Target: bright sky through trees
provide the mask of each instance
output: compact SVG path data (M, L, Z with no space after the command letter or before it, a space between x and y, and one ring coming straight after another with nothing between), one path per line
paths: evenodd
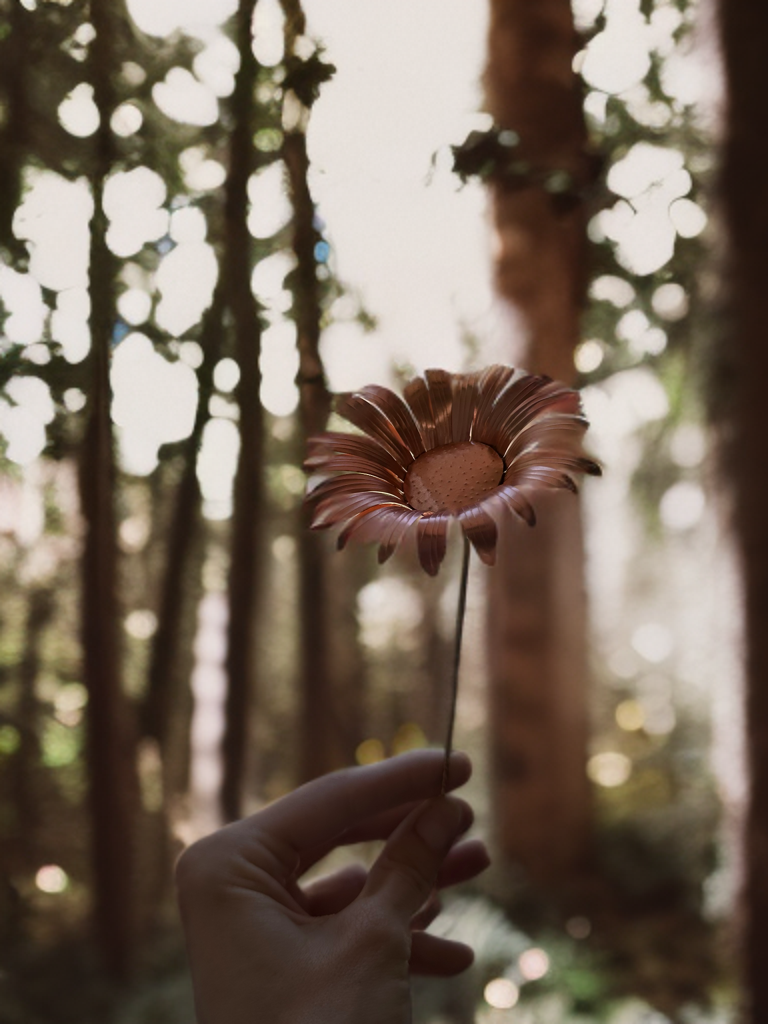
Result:
M510 324L490 294L490 227L480 184L461 185L450 170L449 145L461 142L471 128L484 127L480 81L485 49L485 10L461 0L395 0L379 8L349 0L306 0L311 34L322 40L337 71L313 111L309 138L313 192L331 244L330 263L352 297L338 299L322 344L332 390L348 390L372 380L391 382L393 366L462 368L467 357L463 335L482 338L482 359L504 358L503 337ZM195 398L193 345L181 343L176 365L157 357L141 329L151 311L150 291L160 292L155 315L160 327L178 337L195 324L210 299L217 269L202 213L192 206L169 212L165 183L153 169L141 168L112 176L105 195L111 249L127 261L120 311L130 329L116 350L113 379L123 465L134 473L147 474L156 464L158 446L189 431ZM16 217L16 231L32 247L31 275L0 271L0 297L11 313L5 325L8 340L33 345L41 336L45 311L39 284L58 292L51 334L73 363L87 353L87 224L92 206L85 184L30 172L26 198ZM622 266L634 274L651 274L672 257L676 236L691 237L705 228L706 214L687 197L691 182L680 152L666 146L638 143L612 168L607 182L618 200L593 218L592 237L614 239ZM666 55L665 72L686 101L702 83L701 67L690 55L676 59L671 34L682 18L674 4L659 5L646 23L636 2L608 0L606 30L592 40L578 60L589 87L586 103L591 118L604 118L606 94L622 91L650 123L668 115L649 100L642 82L652 47ZM234 10L234 0L129 0L129 8L142 30L160 37L181 28L206 43L194 62L194 74L174 68L152 94L166 115L191 124L210 124L217 116L217 99L232 92L238 54L219 26ZM284 318L288 297L282 285L291 257L278 253L257 266L252 284L270 319L263 341L263 404L275 415L288 415L296 408L294 329ZM40 453L50 412L44 388L20 393L17 407L2 406L0 428L9 439L9 457L26 464ZM291 215L279 164L253 175L249 226L255 238L267 237ZM98 117L88 85L77 86L59 108L60 121L72 134L86 137L96 130ZM266 65L282 58L282 23L277 0L258 4L258 58ZM183 155L187 185L203 193L222 184L223 167L195 148ZM236 432L223 427L207 430L201 472L229 473L235 452L215 456L210 446L236 444ZM659 353L667 339L628 313L625 339L640 350ZM168 249L153 279L129 259L143 247L168 238ZM141 128L141 112L125 103L113 118L113 130L125 137ZM368 334L354 316L357 295L378 323ZM576 20L589 25L601 4L577 0ZM590 341L577 357L593 367L602 354ZM230 481L205 480L205 493L225 495ZM590 409L598 427L609 402ZM218 514L226 514L227 502L217 502Z

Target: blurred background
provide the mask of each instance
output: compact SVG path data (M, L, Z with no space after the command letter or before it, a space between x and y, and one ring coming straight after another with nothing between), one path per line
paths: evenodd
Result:
M509 522L495 569L472 565L456 737L476 762L469 795L495 864L478 882L450 896L435 928L474 944L478 960L462 979L417 984L416 1019L423 1024L665 1023L765 1021L768 887L760 854L768 827L760 675L765 455L760 446L764 213L759 102L760 40L768 39L767 18L737 0L716 11L710 0L390 1L383 6L336 0L0 0L0 1020L5 1024L189 1022L194 1014L172 889L172 865L183 845L321 773L445 740L458 582L458 537L438 578L426 578L408 546L383 568L365 547L336 552L332 537L308 532L301 464L307 435L344 427L333 412L332 394L379 382L395 388L430 365L461 372L502 360L582 388L590 449L605 469L582 493L541 502L536 530Z

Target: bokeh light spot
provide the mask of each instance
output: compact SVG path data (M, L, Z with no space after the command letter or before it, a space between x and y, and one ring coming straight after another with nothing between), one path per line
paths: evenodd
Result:
M38 889L43 892L49 894L60 894L68 887L69 879L65 871L58 865L51 864L42 866L37 872L35 878L35 883Z
M143 115L140 109L136 105L129 103L124 103L117 107L113 113L110 122L110 127L115 134L121 137L129 137L139 131L143 124Z
M706 503L704 492L698 484L691 481L679 481L667 490L662 497L659 507L659 512L662 523L671 530L682 531L690 529L698 524L703 514Z
M612 751L607 751L592 755L587 764L587 774L592 781L604 788L615 788L621 786L629 779L632 769L632 763L628 757L618 752Z
M549 957L543 949L537 948L531 948L521 954L518 961L518 966L521 974L526 981L533 981L538 980L545 976L549 969L550 963Z
M236 361L230 357L226 357L218 362L214 368L213 379L216 389L224 393L229 393L233 391L239 382L241 374L240 369Z
M670 702L659 700L646 706L646 720L644 728L646 733L652 736L666 736L674 730L677 721L674 709Z
M427 738L421 727L416 722L407 722L400 726L397 730L392 742L392 751L393 755L398 755L412 750L425 748L428 744Z
M613 275L602 275L594 280L590 288L590 296L600 301L608 301L620 309L630 304L635 297L636 292L632 285L624 279Z
M516 1005L519 999L519 988L514 982L507 978L496 978L487 983L484 989L484 998L487 1004L496 1009L510 1009Z
M149 293L140 288L129 288L120 294L117 301L117 307L120 315L129 325L136 326L146 322L151 312L152 306L152 299Z
M405 581L394 577L381 577L365 585L358 593L358 615L363 645L375 650L384 650L388 648L411 649L415 633L423 619L423 606L421 597L417 590Z
M188 205L174 211L171 215L170 220L169 235L172 240L178 244L185 243L197 243L205 241L207 234L207 223L205 215L199 207Z
M692 238L698 236L706 227L708 220L706 212L696 203L689 199L681 198L672 203L669 209L669 216L678 234L683 238Z
M604 355L604 350L602 345L599 341L592 339L588 339L578 345L574 353L574 364L577 370L582 373L588 373L597 369L603 361Z
M385 754L384 746L380 739L373 738L369 738L360 743L357 748L355 754L356 761L360 765L367 765L376 763L385 760Z
M292 212L291 205L286 192L284 171L281 163L276 162L251 176L248 183L248 196L251 205L248 216L248 228L253 237L260 239L267 239L279 231L289 220Z
M226 176L226 170L220 162L209 157L204 147L191 147L180 153L179 162L186 186L193 191L203 192L217 189L224 183Z
M654 292L651 300L654 311L659 316L669 321L676 321L681 319L688 313L689 305L687 293L679 283L669 282L659 286Z
M164 81L156 83L152 90L152 96L159 109L170 118L180 123L204 127L215 123L219 116L219 107L216 96L210 88L201 82L187 68L175 67L169 70Z
M670 454L677 465L686 468L691 468L699 465L706 455L707 441L704 430L697 424L687 423L679 426L673 434L670 443Z
M129 613L125 620L125 630L132 638L140 640L146 640L152 637L156 631L157 627L157 616L151 610L145 609L139 609Z
M69 134L79 138L85 138L94 134L98 129L100 122L100 115L93 97L93 87L87 83L79 83L65 98L60 104L58 110L58 117L62 126Z
M639 702L633 699L627 699L618 704L615 710L615 718L618 725L622 730L630 732L637 731L643 728L646 717L644 708Z
M633 633L631 641L633 648L646 660L653 663L659 663L665 660L672 652L674 645L672 634L668 628L658 623L647 623L638 627Z

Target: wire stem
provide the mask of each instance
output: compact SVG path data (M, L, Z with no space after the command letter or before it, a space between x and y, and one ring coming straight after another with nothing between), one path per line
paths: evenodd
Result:
M450 757L453 747L453 740L457 703L460 663L466 603L470 554L470 543L466 535L463 535L464 546L459 591L455 632L455 640L452 679L451 701L447 734L446 738L441 790L441 794L445 794L447 790Z

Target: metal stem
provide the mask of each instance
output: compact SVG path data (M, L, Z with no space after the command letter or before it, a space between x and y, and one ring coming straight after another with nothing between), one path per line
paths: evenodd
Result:
M445 744L445 752L442 777L441 794L445 794L447 790L450 754L453 748L453 740L457 703L460 663L466 603L470 554L470 543L466 535L463 535L464 546L459 591L455 633L455 641L453 665L451 699L448 728Z

